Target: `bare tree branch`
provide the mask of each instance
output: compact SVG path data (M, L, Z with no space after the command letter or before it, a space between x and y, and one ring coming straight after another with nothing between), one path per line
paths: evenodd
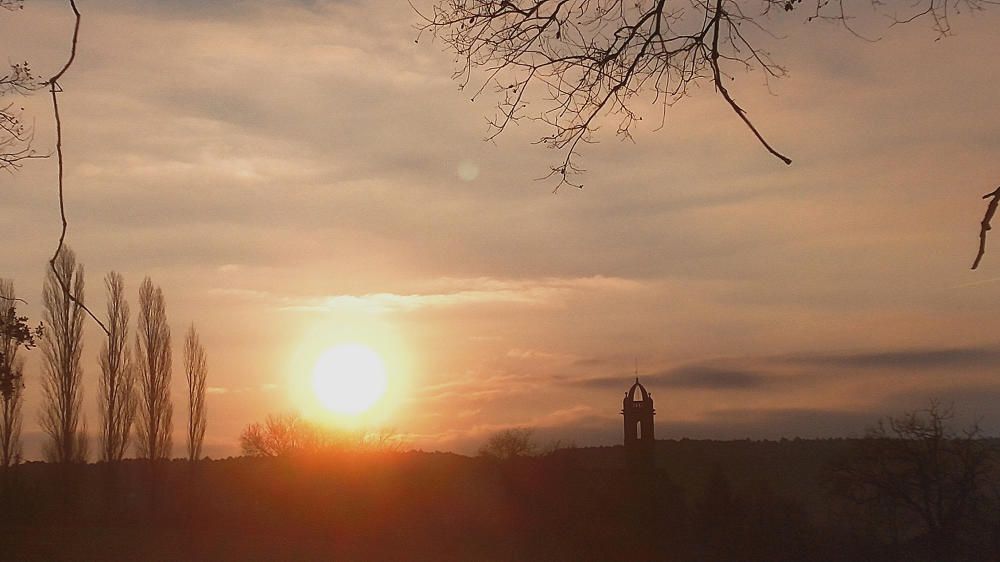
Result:
M763 25L773 9L780 13L800 10L804 0L690 0L680 3L661 0L435 0L428 14L419 12L418 39L426 32L457 56L454 77L464 89L480 74L472 99L491 87L498 96L496 115L490 120L490 140L521 119L540 121L549 131L536 142L560 152L560 160L549 172L562 184L581 186L570 178L583 171L578 164L579 149L590 141L606 117L618 118L617 135L629 139L632 126L642 119L634 105L649 96L665 109L686 96L692 87L707 81L768 152L788 165L792 160L772 146L725 85L731 70L761 71L766 81L787 74L760 43L776 37ZM960 6L978 11L996 0L919 0L905 9L910 16L892 18L899 23L929 17L940 34L949 34L948 15ZM811 0L807 20L837 21L854 34L843 0ZM529 114L529 99L543 106Z
M979 265L985 253L987 233L991 228L991 222L997 210L998 204L1000 204L1000 186L996 190L983 196L982 199L990 199L982 221L979 236L979 246L977 254L971 269L975 270Z
M56 269L55 263L64 245L68 227L68 223L65 209L64 186L64 162L62 144L62 124L59 111L58 96L63 90L57 81L71 68L76 57L81 19L81 14L78 9L75 0L68 0L74 15L74 29L71 42L70 54L62 67L49 79L42 84L48 86L51 96L55 124L57 165L58 196L61 224L60 234L57 246L49 262L50 267L55 273ZM111 335L108 327L88 308L81 302L77 301L70 291L65 279L59 276L57 271L57 280L67 296L83 309L102 330L107 335Z

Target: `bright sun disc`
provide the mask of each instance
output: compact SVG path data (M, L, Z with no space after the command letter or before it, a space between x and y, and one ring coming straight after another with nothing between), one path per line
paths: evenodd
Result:
M385 368L379 356L368 347L357 344L347 344L332 348L324 352L317 361L313 370L313 388L319 402L330 411L343 414L357 414L365 411L377 402L386 391L387 383Z

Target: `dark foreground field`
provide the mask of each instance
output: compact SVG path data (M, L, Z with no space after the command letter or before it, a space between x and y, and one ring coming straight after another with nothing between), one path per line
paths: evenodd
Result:
M340 454L318 458L256 459L244 458L196 462L95 464L63 467L31 462L6 475L0 514L0 558L7 560L169 560L224 559L271 560L909 560L999 560L1000 517L989 509L960 523L943 559L939 545L929 545L918 519L857 505L833 491L829 467L854 449L850 440L760 442L658 441L656 471L642 474L625 469L621 447L566 449L544 457L498 462L441 453Z

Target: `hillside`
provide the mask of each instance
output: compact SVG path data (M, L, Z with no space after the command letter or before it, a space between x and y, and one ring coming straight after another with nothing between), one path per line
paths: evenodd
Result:
M70 466L29 463L6 475L2 514L3 559L25 559L278 559L591 560L634 559L691 560L829 560L885 558L891 553L856 521L840 520L823 484L828 463L852 450L852 440L799 440L775 442L682 440L657 442L657 471L647 476L626 471L622 447L565 449L542 458L517 459L503 463L445 453L342 454L320 458L236 458L197 462L174 461L152 464L140 461Z

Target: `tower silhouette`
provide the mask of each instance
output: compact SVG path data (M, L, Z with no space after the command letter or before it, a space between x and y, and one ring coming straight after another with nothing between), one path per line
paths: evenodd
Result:
M655 443L653 418L655 414L652 396L639 382L637 376L635 382L625 395L621 412L624 418L624 447L627 461L630 467L637 469L651 469L654 465L654 457Z

